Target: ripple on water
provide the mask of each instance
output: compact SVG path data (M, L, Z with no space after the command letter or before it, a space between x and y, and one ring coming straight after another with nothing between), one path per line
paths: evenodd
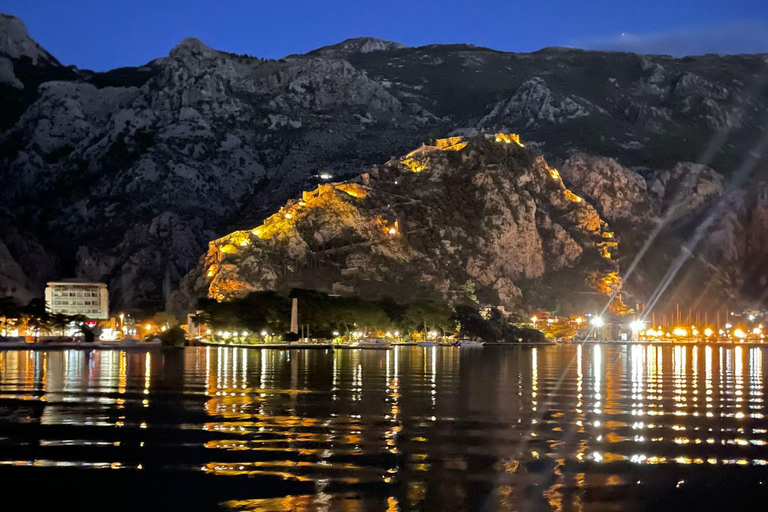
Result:
M9 483L37 476L53 483L51 496L84 479L107 490L133 485L143 491L126 495L121 504L158 506L163 500L192 509L216 505L234 510L303 510L494 509L633 510L696 504L706 509L768 494L768 424L765 419L765 348L728 345L586 345L582 346L496 347L477 349L400 347L392 351L253 350L230 348L192 348L181 351L0 351L0 478Z

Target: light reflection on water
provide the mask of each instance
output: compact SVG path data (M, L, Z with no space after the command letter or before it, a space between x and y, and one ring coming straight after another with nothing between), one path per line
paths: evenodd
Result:
M722 345L582 345L469 349L401 347L391 351L344 350L262 351L233 348L193 348L182 351L0 351L0 476L13 477L17 472L51 470L60 478L109 468L142 483L165 473L187 484L185 488L227 508L239 510L398 509L585 510L652 508L653 501L668 504L688 487L696 492L707 487L754 489L768 481L768 424L765 419L763 347ZM118 480L102 479L104 486L117 485Z

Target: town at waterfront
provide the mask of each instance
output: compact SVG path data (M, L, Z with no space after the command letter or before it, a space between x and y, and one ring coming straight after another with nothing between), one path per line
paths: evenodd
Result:
M688 343L693 342L760 343L765 340L764 325L768 313L760 310L740 310L692 311L678 306L669 314L617 314L606 308L602 311L585 311L565 316L544 309L507 311L503 306L458 304L452 306L440 301L428 300L399 301L389 298L370 300L353 296L340 296L312 290L293 289L287 295L269 291L251 293L241 299L219 302L213 299L200 299L196 310L181 319L163 311L149 315L110 311L106 284L71 279L48 283L44 300L36 299L22 305L10 297L0 298L0 347L89 346L102 348L201 345L227 345L249 347L289 347L390 348L396 345L444 345L481 346L485 344L608 342Z

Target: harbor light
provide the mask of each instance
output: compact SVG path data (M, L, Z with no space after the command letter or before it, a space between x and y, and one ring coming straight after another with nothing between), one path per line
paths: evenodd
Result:
M262 338L263 337L267 336L267 331L263 330L262 330L260 334L261 334Z
M711 337L714 333L714 331L710 328L706 328L704 331L704 335L707 337Z
M643 329L644 325L644 322L639 320L635 320L630 323L630 327L633 332L638 332Z
M746 338L746 334L741 328L737 328L733 331L733 335L737 338L742 339Z
M604 321L601 316L596 316L592 318L591 323L594 327L600 327L604 325Z
M679 327L678 327L673 330L673 334L678 337L684 337L688 334L686 329Z
M333 334L333 336L337 337L341 334L337 331L335 331L331 334Z

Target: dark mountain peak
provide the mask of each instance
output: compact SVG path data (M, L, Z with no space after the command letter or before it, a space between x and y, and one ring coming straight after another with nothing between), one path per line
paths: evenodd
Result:
M336 44L319 48L308 53L308 55L338 58L344 58L352 54L401 49L407 47L403 44L374 37L360 37L347 39Z
M544 53L556 53L577 52L583 52L588 50L584 50L577 48L573 47L561 46L551 46L542 48L537 52Z
M0 57L7 57L14 60L25 58L31 59L32 64L46 63L59 65L58 61L38 44L29 34L22 20L14 16L0 13Z
M194 57L194 58L214 56L219 53L205 44L200 40L194 37L188 37L184 39L172 49L169 54L170 57L179 57L183 58L188 57Z

